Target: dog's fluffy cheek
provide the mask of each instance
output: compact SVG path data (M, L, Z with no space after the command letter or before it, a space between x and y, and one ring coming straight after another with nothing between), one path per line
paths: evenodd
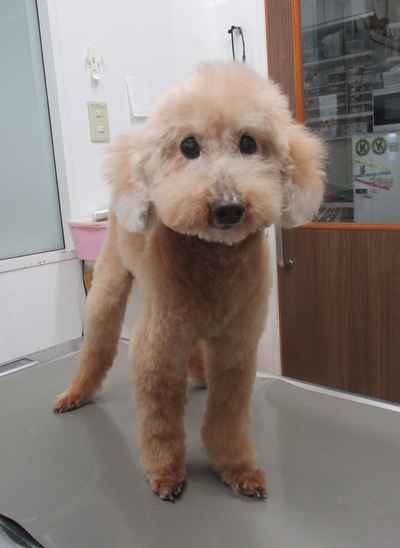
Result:
M158 216L163 224L174 230L181 232L190 232L198 230L205 226L208 222L209 210L210 188L201 181L184 181L173 178L167 181L161 181L154 191L154 202Z
M244 220L249 232L265 228L276 222L281 216L284 203L282 186L278 170L272 169L264 169L266 170L249 171L244 178L238 179L236 187L246 207L246 211Z
M235 229L244 231L246 235L255 231L263 229L274 223L281 216L284 203L283 198L282 175L282 165L280 161L270 156L265 157L259 153L249 157L245 156L227 157L223 159L225 163L221 164L221 172L225 174L226 178L232 182L234 191L243 203L246 209L242 220Z

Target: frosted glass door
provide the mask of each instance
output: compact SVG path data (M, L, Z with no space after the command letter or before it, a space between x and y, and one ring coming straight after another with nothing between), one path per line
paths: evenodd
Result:
M20 256L65 248L64 244L50 124L36 4L34 0L0 0L0 259Z

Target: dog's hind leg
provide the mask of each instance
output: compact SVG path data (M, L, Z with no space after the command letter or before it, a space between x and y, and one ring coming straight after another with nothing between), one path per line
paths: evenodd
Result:
M188 370L189 377L199 385L205 387L206 385L205 363L204 350L204 342L200 340L197 343L195 351L191 355L189 359Z
M265 472L257 467L257 452L248 432L251 419L250 403L256 368L256 345L247 343L245 336L239 340L217 340L207 341L206 348L208 395L207 404L202 431L203 444L211 463L221 477L224 482L231 486L234 491L247 496L258 498L264 498L266 494Z
M69 388L55 399L53 406L54 411L59 412L67 411L81 406L92 398L95 392L100 388L108 370L111 366L117 352L117 347L128 298L132 284L132 275L125 269L117 252L115 242L110 238L105 241L104 247L95 266L95 272L92 286L88 294L85 313L84 340L80 356L80 360L77 372Z

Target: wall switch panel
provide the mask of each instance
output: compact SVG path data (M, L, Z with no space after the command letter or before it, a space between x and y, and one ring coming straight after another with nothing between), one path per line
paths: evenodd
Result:
M89 119L91 138L92 142L110 142L110 137L107 106L105 102L90 101L87 103L88 107Z

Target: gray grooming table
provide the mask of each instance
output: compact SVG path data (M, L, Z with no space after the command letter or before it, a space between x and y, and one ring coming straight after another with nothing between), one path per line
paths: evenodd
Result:
M141 473L136 438L135 412L127 363L127 345L121 342L118 356L102 390L91 404L71 413L56 415L51 410L52 399L69 384L78 360L80 340L35 355L36 365L0 377L0 513L16 521L46 548L229 548L235 547L256 548L399 548L400 541L400 406L389 405L267 375L257 378L252 403L254 419L252 430L260 455L260 463L268 473L268 497L266 501L255 501L237 496L217 478L202 452L199 432L206 399L206 391L190 385L186 417L187 439L187 484L181 498L173 503L163 502L152 493ZM0 546L16 546L7 542L3 532Z

